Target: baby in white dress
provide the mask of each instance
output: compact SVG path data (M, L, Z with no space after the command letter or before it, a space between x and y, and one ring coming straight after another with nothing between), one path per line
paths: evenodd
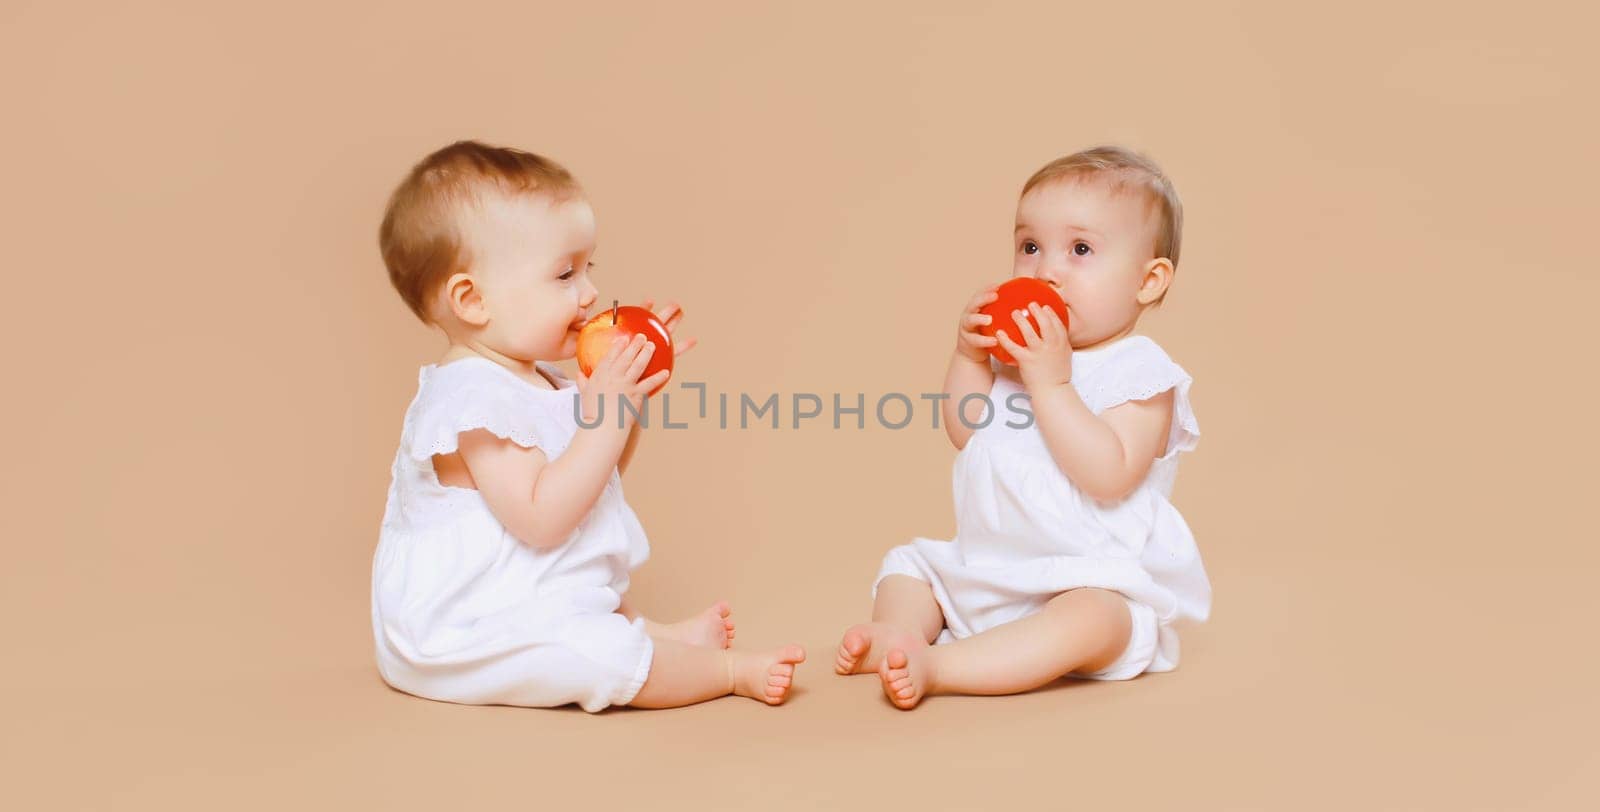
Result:
M980 290L961 315L942 406L945 428L958 451L953 478L957 531L953 541L919 539L888 552L875 582L873 620L846 630L835 661L839 674L876 673L890 702L909 710L931 693L1004 694L1026 691L1065 676L1118 680L1177 667L1179 648L1174 623L1207 619L1211 590L1191 531L1169 500L1180 454L1195 448L1200 431L1188 397L1192 379L1153 340L1133 332L1141 315L1163 299L1174 277L1181 234L1181 205L1170 181L1153 162L1123 148L1101 147L1058 159L1037 172L1024 186L1015 220L1013 273L1050 283L1067 305L1066 325L1051 309L1032 303L986 337L981 330L991 319L978 311L998 298L993 285ZM990 348L1001 346L1017 360L1017 366L991 365Z
M577 181L556 163L523 151L461 141L424 158L394 192L380 231L380 244L391 282L417 317L443 331L449 345L439 362L421 368L417 393L406 413L373 568L372 617L379 671L389 685L412 694L449 702L547 707L575 703L591 713L612 705L671 708L734 693L775 705L784 702L804 651L792 645L761 653L731 650L734 625L722 601L680 624L657 624L638 615L626 602L630 572L649 556L646 535L624 497L621 479L638 441L637 420L644 398L670 374L665 370L640 379L654 347L641 336L616 340L589 376L574 383L548 362L574 357L579 329L598 297L591 276L595 239L594 216ZM669 303L657 315L674 331L682 312ZM674 341L679 355L695 342Z

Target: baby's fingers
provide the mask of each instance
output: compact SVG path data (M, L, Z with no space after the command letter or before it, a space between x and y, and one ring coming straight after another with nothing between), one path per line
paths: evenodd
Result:
M1032 345L1040 342L1040 338L1029 318L1026 310L1013 311L1013 321L1016 323L1019 335L1025 345Z
M1058 343L1065 338L1065 328L1054 310L1036 303L1030 303L1029 310L1040 325L1040 335L1048 343Z
M613 338L605 353L595 368L598 369L607 369L614 365L628 345L628 340L624 337L619 335Z
M641 303L641 307L651 311L670 333L675 329L676 323L682 319L682 308L676 301L668 301L659 311L655 310L655 300L651 297L646 297Z
M624 374L624 380L631 382L636 381L646 368L655 350L655 343L645 341L642 346L637 350Z
M658 311L656 311L656 316L670 332L674 330L683 317L683 311L680 305L674 301L669 301Z
M679 357L683 355L698 344L698 339L694 337L690 337L680 342L674 341L674 357Z
M667 381L671 374L671 370L663 369L639 381L638 386L638 391L642 393L648 393L654 391L657 387L662 385Z
M1005 330L1001 329L996 332L995 338L998 345L1002 347L1014 358L1019 359L1028 354L1028 350L1011 339Z
M611 359L606 368L610 374L620 376L625 375L627 369L633 364L645 341L643 334L636 334L630 338L619 337L615 340L621 344L616 346L615 354L609 353L607 357Z
M997 345L995 340L992 336L984 335L979 329L993 322L993 318L987 314L971 313L961 319L960 330L960 337L966 343L972 346L983 348L988 348Z

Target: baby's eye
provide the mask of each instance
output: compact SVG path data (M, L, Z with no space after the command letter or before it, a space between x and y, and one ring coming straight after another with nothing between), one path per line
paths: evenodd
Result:
M558 279L565 281L570 280L576 273L575 267L572 265L568 265L565 272L558 276ZM592 269L596 266L594 262L588 262L586 265L586 269Z
M1029 240L1023 242L1021 247L1022 253L1030 255L1037 254L1040 248L1033 241Z
M1078 256L1085 256L1093 252L1087 243L1080 241L1073 245L1073 253Z

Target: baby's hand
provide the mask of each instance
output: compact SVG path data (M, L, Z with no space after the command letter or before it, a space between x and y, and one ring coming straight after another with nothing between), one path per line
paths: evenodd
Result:
M989 356L989 349L997 344L996 338L990 336L986 336L979 332L979 328L990 323L991 317L978 311L983 307L998 299L997 284L991 284L980 290L968 303L961 315L958 326L957 352L964 357L976 362L986 362Z
M1013 311L1014 327L997 329L996 336L998 342L1016 359L1023 383L1031 393L1047 387L1069 383L1071 379L1073 350L1068 340L1068 329L1053 309L1030 302L1027 310ZM1028 318L1030 312L1041 328L1036 332ZM1013 331L1023 339L1020 345L1010 337Z
M680 305L674 301L669 301L659 310L654 310L654 299L647 297L640 305L645 308L653 310L656 316L663 324L672 338L674 347L674 358L682 356L699 343L697 338L692 337L685 339L677 338L676 331L683 318L683 311Z
M595 420L602 401L609 402L612 409L622 410L625 425L633 422L635 414L642 412L643 402L650 391L665 382L671 370L663 369L640 381L639 377L646 367L656 347L641 333L628 338L619 336L614 339L605 356L597 363L589 377L580 374L578 384L582 395L586 423ZM634 407L631 413L621 405L624 398Z

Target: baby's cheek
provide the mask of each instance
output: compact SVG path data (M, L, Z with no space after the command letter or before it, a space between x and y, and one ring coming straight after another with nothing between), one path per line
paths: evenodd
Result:
M576 351L577 339L577 331L569 329L570 325L563 325L558 333L553 334L548 341L548 350L553 353L565 355L570 355Z

